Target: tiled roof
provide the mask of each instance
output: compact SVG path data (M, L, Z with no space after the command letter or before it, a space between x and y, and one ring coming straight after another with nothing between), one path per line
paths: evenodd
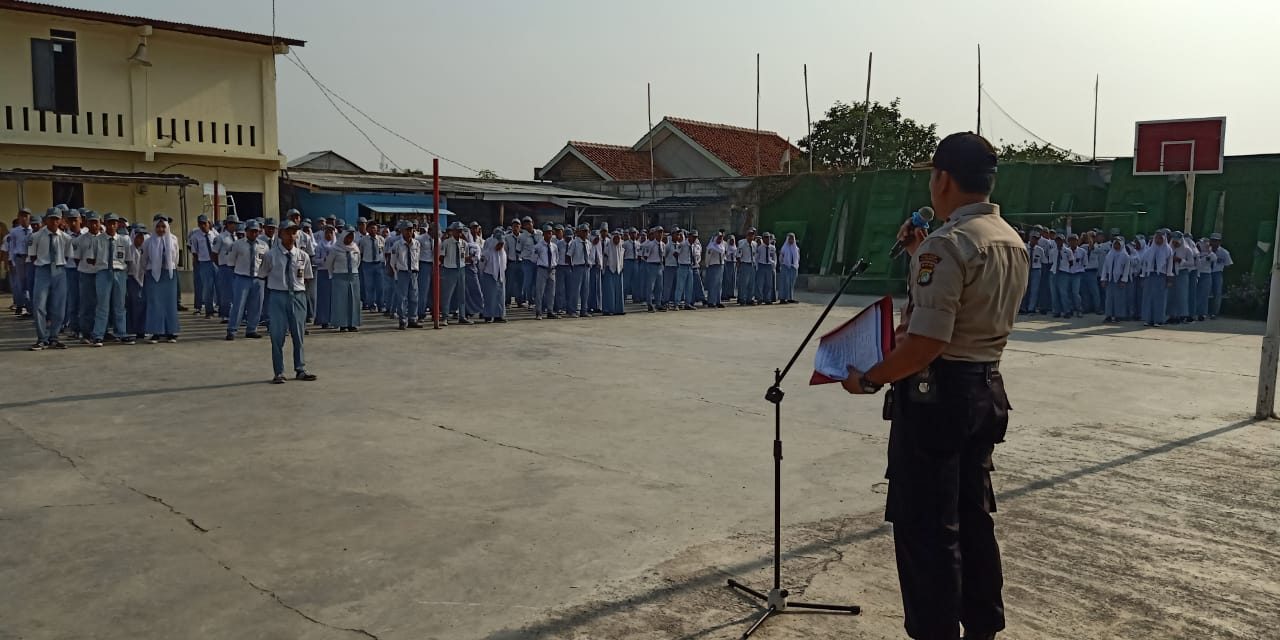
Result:
M633 151L630 147L577 141L572 141L568 144L607 173L611 179L619 181L640 180L648 180L651 176L651 166L649 153L642 151ZM671 177L659 166L653 164L653 178L664 179Z
M756 148L757 132L753 129L666 116L665 120L743 176L785 173L787 168L781 164L785 151L790 147L793 162L799 159L800 150L772 131L760 131L758 135L760 148L759 172L757 171Z

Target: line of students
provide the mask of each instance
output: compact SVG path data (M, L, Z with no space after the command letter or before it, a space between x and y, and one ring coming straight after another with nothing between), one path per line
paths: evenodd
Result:
M1149 239L1141 234L1127 241L1113 228L1109 242L1101 230L1096 229L1077 234L1035 226L1022 232L1031 260L1027 291L1020 311L1024 314L1051 313L1056 319L1094 313L1104 316L1104 322L1140 320L1147 326L1187 323L1215 318L1220 310L1223 293L1223 272L1234 263L1229 251L1221 246L1221 235L1216 233L1197 241L1189 234L1160 228Z
M22 210L2 248L6 259L10 262L15 314L32 316L37 340L29 350L66 349L60 338L64 333L84 344L99 347L110 341L131 344L151 333L150 342L176 342L178 334L177 241L168 231L169 219L161 214L154 217L155 233L150 235L142 225L130 225L123 217L110 213L100 216L95 212L58 205L45 211L40 224L31 223L31 211Z

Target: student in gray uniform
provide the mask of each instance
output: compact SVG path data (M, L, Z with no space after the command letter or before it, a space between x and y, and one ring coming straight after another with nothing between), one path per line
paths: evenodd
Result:
M723 232L719 230L707 245L705 261L706 269L706 280L708 284L708 296L705 307L710 308L724 308L722 295L724 284L724 276L727 248Z
M59 229L62 213L56 208L49 208L43 219L45 227L29 235L27 258L33 268L32 311L37 339L29 350L38 351L46 348L65 349L65 345L58 340L58 334L63 322L66 309L67 284L66 273L68 256L72 250L70 237Z
M440 314L441 326L447 326L447 318L451 315L455 315L455 322L466 325L474 323L465 317L465 308L463 276L465 270L467 246L462 234L466 227L460 222L453 222L449 228L449 236L441 241L441 303L442 309Z
M330 313L331 323L339 328L339 332L356 332L361 323L361 292L359 272L362 263L359 246L356 242L357 233L354 228L348 228L341 234L341 240L333 245L326 256L326 268L332 279L332 299Z
M97 305L96 289L97 285L96 277L101 265L97 258L98 241L102 235L101 222L98 213L91 211L85 211L81 219L85 227L73 241L77 265L75 270L78 289L76 296L77 304L77 314L73 326L79 336L81 344L92 344L92 331Z
M756 305L756 287L755 282L757 249L759 244L756 239L756 228L749 228L746 237L738 241L737 259L738 305Z
M531 249L534 257L536 285L535 290L535 297L531 303L535 311L535 319L540 320L545 316L550 319L555 319L559 317L554 308L554 301L556 288L557 268L561 259L558 248L554 240L552 226L546 225L543 231L543 240Z
M662 306L660 310L669 309L673 311L676 307L676 302L679 266L679 247L685 243L683 229L675 228L672 233L670 241L666 245L662 260Z
M689 232L688 242L691 246L693 261L691 267L693 294L691 304L702 303L705 307L707 298L703 275L703 253L704 249L699 237L699 232L694 229Z
M255 219L246 225L246 236L235 244L230 258L232 262L235 275L232 304L227 327L226 340L233 340L243 321L246 327L246 337L255 339L261 337L258 331L264 295L262 283L262 262L269 248L265 242L259 237L260 225Z
M730 234L724 239L725 251L725 259L724 276L722 282L722 301L736 299L737 294L738 241L735 235ZM718 232L723 235L725 231Z
M304 326L307 304L305 280L314 276L309 256L295 245L295 235L300 229L294 222L287 222L280 230L280 243L268 252L262 263L262 272L272 307L270 328L272 360L274 375L272 382L279 385L285 382L283 352L286 332L292 339L294 378L303 381L314 381L318 377L307 372L303 347L305 331Z
M395 313L398 320L398 328L402 330L409 328L423 328L417 319L420 246L413 236L414 231L411 223L402 219L397 227L401 239L393 245L388 258L390 274L394 280L396 295L394 299L396 303Z
M772 233L766 232L757 248L756 257L756 267L754 277L756 285L756 296L758 301L763 304L773 304L776 300L776 278L777 250Z
M521 261L521 268L522 294L519 302L526 303L533 299L536 273L536 266L533 256L533 248L537 243L534 233L534 225L532 217L526 216L521 219L522 227L519 236L516 240Z
M570 281L567 286L566 293L567 314L571 317L585 318L591 316L586 296L588 283L590 244L588 237L589 226L584 223L577 226L576 235L568 244L565 258L570 269Z
M92 248L91 262L99 269L95 274L95 301L94 320L91 333L91 344L96 347L103 347L109 322L113 323L118 333L122 334L121 342L133 345L134 339L126 333L125 299L126 293L128 238L117 235L118 216L109 212L105 218L105 232L97 237L97 246Z
M128 266L128 273L126 281L126 304L127 326L126 333L136 339L142 339L144 335L146 308L144 292L144 263L141 250L147 236L146 228L142 225L136 224L131 227L126 262Z
M240 222L238 216L231 214L224 220L222 232L218 235L215 247L217 258L217 272L215 283L218 311L221 323L228 323L233 294L235 275L231 254L235 244L243 232L240 228Z
M565 228L563 224L555 224L553 228L553 242L556 246L559 258L559 262L556 268L554 308L557 314L567 314L568 304L567 288L571 279L571 269L566 260L568 245L570 238L566 238Z
M625 298L625 271L627 267L626 249L621 231L615 229L610 235L609 240L601 244L602 268L602 312L608 316L625 314L624 304Z
M589 237L590 243L588 247L588 261L589 269L587 277L587 306L591 313L596 314L602 313L602 246L604 231L591 231Z
M506 278L507 282L505 306L514 304L518 307L525 307L525 302L522 298L523 294L522 281L522 258L520 254L519 237L522 230L521 221L514 218L511 223L506 243L508 262Z

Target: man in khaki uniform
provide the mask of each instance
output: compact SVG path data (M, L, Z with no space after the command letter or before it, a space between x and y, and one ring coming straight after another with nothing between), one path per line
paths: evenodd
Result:
M996 171L996 153L987 140L968 132L944 138L933 156L930 192L937 218L946 222L926 237L907 222L899 233L912 255L909 300L898 331L899 343L884 361L864 373L852 370L843 387L851 393L874 393L884 384L893 384L886 401L892 422L888 450L888 491L886 519L892 523L908 635L918 640L958 640L962 623L967 640L990 640L1004 628L1001 563L992 520L995 504L990 475L994 445L1004 440L1010 409L998 365L1026 288L1029 266L1028 253L1016 231L999 214L999 207L989 202Z

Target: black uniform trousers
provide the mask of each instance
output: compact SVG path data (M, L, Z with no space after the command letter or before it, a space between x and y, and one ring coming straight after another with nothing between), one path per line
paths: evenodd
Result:
M927 391L923 393L920 381L912 377L893 385L889 416L892 420L888 454L888 490L886 519L892 523L907 635L918 640L958 640L962 622L967 634L997 632L1006 626L1001 593L1003 583L1000 556L991 515L996 509L990 477L994 444L1003 441L1008 422L1009 406L998 365L937 360L931 365Z

